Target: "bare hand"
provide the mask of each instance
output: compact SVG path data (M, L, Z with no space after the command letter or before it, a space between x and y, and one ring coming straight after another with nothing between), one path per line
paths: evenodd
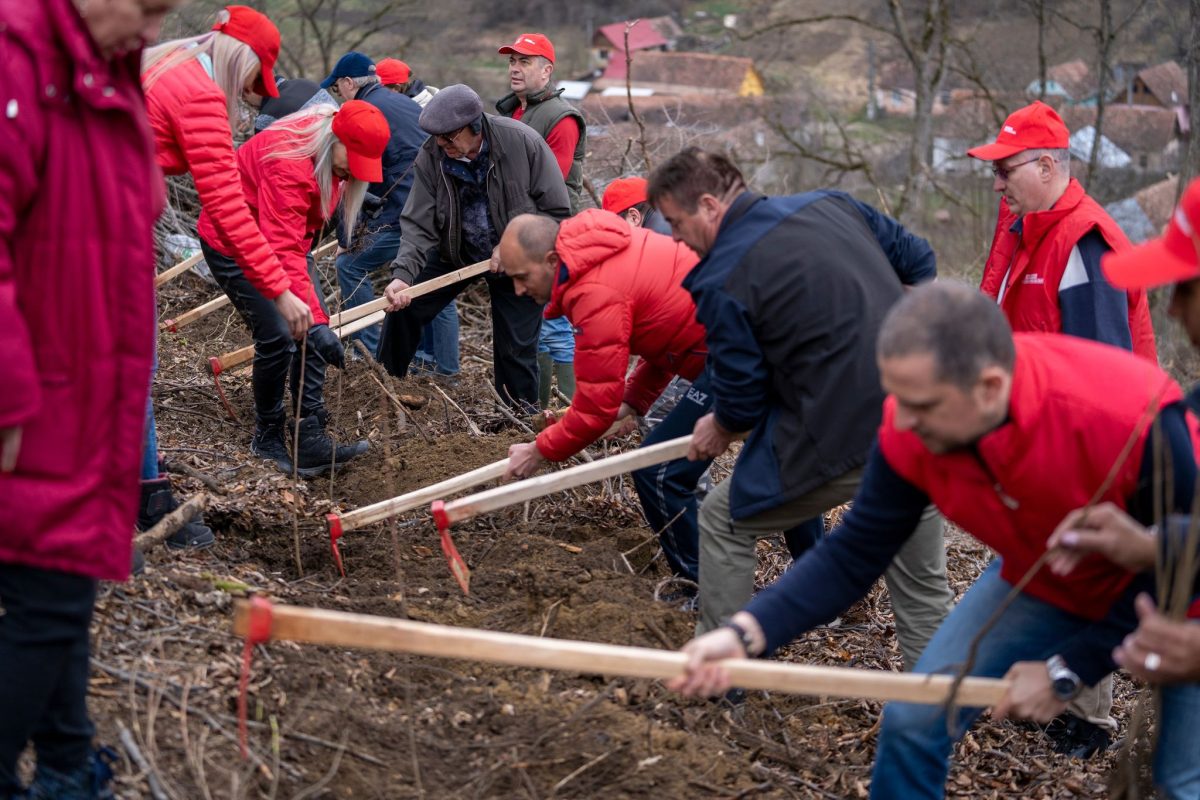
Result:
M408 284L398 279L393 279L385 289L385 295L389 303L387 311L392 312L401 310L409 306L412 302L412 298L403 292L410 288Z
M1158 612L1152 599L1147 594L1140 594L1134 603L1140 621L1137 629L1126 637L1123 643L1113 650L1114 661L1137 678L1152 683L1169 683L1192 682L1200 680L1200 625L1190 621L1172 621ZM1147 666L1147 657L1158 656Z
M535 443L520 443L510 446L509 453L509 463L504 476L504 480L522 479L528 477L538 471L546 459L542 456Z
M310 307L289 290L285 290L274 299L275 306L287 324L291 337L295 340L300 340L304 338L313 323L313 316Z
M493 250L490 259L490 269L492 273L504 274L504 268L500 256L500 250L498 244Z
M693 432L693 439L688 452L688 459L693 461L714 459L725 452L735 437L734 433L727 431L717 422L713 413L709 413L700 418L695 424Z
M635 410L628 403L622 402L615 420L622 424L605 438L617 438L627 436L637 429L637 415Z
M23 427L16 426L14 427L0 428L0 473L10 473L14 471L21 446Z
M991 715L996 721L1008 718L1026 719L1041 723L1047 723L1065 710L1067 704L1055 695L1045 661L1027 661L1015 663L1004 677L1012 684L999 704L992 709Z
M743 658L747 655L736 634L730 628L718 628L690 641L681 650L688 658L684 674L667 682L668 688L686 696L713 696L722 694L730 688L729 672L719 663L725 659Z
M1133 572L1141 572L1155 565L1156 545L1153 534L1112 503L1106 502L1090 508L1079 509L1068 514L1047 541L1047 548L1059 550L1048 561L1049 569L1056 575L1068 575L1088 553L1097 553L1116 565Z

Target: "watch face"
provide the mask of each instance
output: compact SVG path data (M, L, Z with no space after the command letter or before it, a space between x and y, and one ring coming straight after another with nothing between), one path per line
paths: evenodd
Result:
M1079 687L1077 681L1067 677L1061 677L1053 679L1052 688L1055 695L1062 700L1068 700L1073 699Z

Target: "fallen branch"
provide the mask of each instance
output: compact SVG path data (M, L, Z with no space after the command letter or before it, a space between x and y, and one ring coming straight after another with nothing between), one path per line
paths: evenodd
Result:
M183 462L170 459L163 460L163 467L165 471L190 477L201 482L211 491L218 494L224 494L226 489L213 478L193 468L189 465Z
M483 432L479 429L461 407L442 390L435 382L430 382L434 389L452 406L463 416L467 423L470 431L475 436L483 436Z
M205 509L209 502L210 498L208 494L202 492L195 495L164 517L155 525L147 531L134 538L134 545L144 551L149 549L175 533L186 523Z
M136 743L131 733L124 724L118 721L119 735L119 740L133 762L146 777L153 800L168 800L168 796L164 790L156 773Z

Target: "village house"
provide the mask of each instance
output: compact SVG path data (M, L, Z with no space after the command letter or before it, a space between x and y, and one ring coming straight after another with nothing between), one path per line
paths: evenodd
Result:
M620 21L603 26L596 31L591 42L591 62L593 67L603 71L614 71L609 77L624 77L626 54L626 28L629 21ZM665 52L673 48L678 37L682 35L682 30L671 16L639 19L628 32L628 53Z

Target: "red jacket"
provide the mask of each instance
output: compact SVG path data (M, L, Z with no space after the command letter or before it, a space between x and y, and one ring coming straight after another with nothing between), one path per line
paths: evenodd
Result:
M900 476L925 492L946 517L995 550L1003 559L1002 577L1014 585L1045 551L1045 541L1068 512L1086 505L1102 484L1136 427L1138 438L1106 492L1099 499L1124 507L1136 488L1146 440L1154 417L1145 413L1153 403L1155 411L1183 397L1176 383L1159 368L1118 349L1074 337L1018 334L1008 422L982 438L975 449L935 455L913 433L894 429L895 397L886 398L879 441L883 457ZM1092 555L1064 577L1042 569L1029 583L1026 592L1063 610L1094 620L1101 619L1133 576L1100 556Z
M202 208L229 248L228 254L240 264L252 265L246 274L267 275L280 273L279 260L258 228L247 207L240 182L233 178L237 167L225 96L198 60L193 59L163 72L156 67L144 77L155 78L146 93L147 113L154 133L158 164L167 175L192 174ZM267 296L273 299L281 290ZM268 287L255 285L262 292Z
M267 272L260 271L261 265L239 259L234 247L216 228L214 217L207 207L203 208L197 227L199 236L217 251L237 261L249 281L267 297L273 299L287 289L309 304L314 316L314 324L328 324L328 319L314 290L308 274L307 259L312 237L325 223L312 159L266 158L270 153L290 144L296 137L292 131L274 126L256 135L239 149L237 158L241 189L255 224L278 257L277 267ZM341 182L334 176L334 196L331 203L335 205Z
M675 374L692 381L703 370L706 354L703 327L696 321L693 301L681 281L699 260L689 247L643 228L634 229L616 214L591 208L562 223L556 245L563 265L545 313L547 319L565 315L576 328L575 368L577 384L571 407L561 421L540 432L536 441L539 452L549 460L562 461L592 443L612 424L623 400L643 415ZM642 358L626 382L630 354Z
M1086 194L1079 182L1072 178L1067 189L1052 209L1024 215L1020 236L1010 230L1018 218L1002 199L991 250L984 269L981 290L993 298L999 297L1001 285L1008 274L1007 286L1000 306L1015 332L1062 332L1058 292L1072 248L1091 230L1097 229L1111 250L1120 251L1132 247L1123 231L1099 205ZM1157 354L1147 298L1144 290L1127 291L1133 352L1157 364Z
M0 120L0 390L0 428L20 426L24 431L15 472L0 475L0 561L112 580L127 578L139 493L139 476L155 330L153 226L164 202L163 179L156 165L139 79L140 53L109 62L99 57L71 0L0 3L0 79L5 115Z

